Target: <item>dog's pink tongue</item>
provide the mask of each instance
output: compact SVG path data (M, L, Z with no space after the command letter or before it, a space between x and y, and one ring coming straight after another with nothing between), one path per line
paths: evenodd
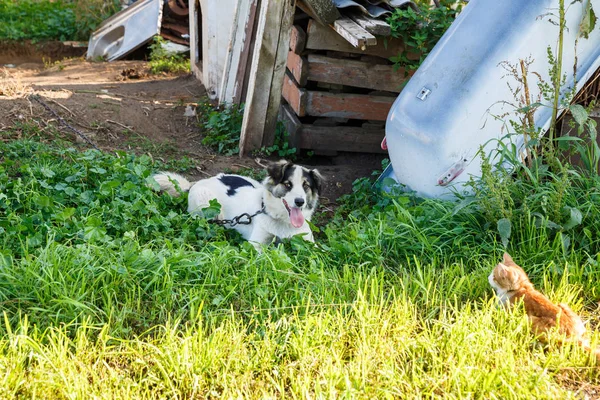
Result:
M300 208L292 207L290 211L290 218L291 224L296 228L301 228L304 222L304 217L302 213Z

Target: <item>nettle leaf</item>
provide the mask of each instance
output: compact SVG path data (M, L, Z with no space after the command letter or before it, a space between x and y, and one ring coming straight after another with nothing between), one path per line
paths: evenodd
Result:
M40 171L45 177L50 178L54 177L56 175L54 171L47 167L42 167Z
M583 106L582 106L578 104L573 104L569 106L569 109L575 121L578 125L579 126L584 126L585 123L588 118L588 113Z
M595 142L596 141L597 133L597 123L595 119L589 118L587 121L586 126L591 139Z
M509 237L510 239L512 225L509 219L505 218L503 218L497 221L497 229L500 235L504 247L508 246Z
M574 227L581 224L582 223L582 219L583 217L581 211L576 208L572 207L565 207L565 209L569 214L569 220L563 225L563 229L566 230L572 229Z
M594 11L592 7L591 0L587 0L584 12L579 27L579 31L578 36L587 39L589 38L589 35L593 30L595 26L597 18Z

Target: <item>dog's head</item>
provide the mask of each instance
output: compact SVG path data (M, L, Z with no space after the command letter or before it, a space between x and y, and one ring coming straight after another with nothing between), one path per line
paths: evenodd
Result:
M267 168L268 174L263 183L266 189L275 199L279 199L289 216L291 225L299 229L304 224L305 218L310 218L316 207L321 190L323 179L317 169L309 169L281 159L281 161L272 163Z

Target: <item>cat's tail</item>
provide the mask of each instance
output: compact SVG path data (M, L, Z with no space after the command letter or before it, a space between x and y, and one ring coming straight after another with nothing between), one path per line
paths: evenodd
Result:
M153 179L159 184L160 190L165 192L174 197L178 197L182 192L186 192L190 189L193 184L194 183L189 181L181 175L175 173L169 172L160 172L154 175L153 174Z

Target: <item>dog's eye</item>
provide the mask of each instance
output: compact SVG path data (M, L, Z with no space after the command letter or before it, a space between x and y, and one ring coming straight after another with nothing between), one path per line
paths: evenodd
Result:
M308 182L306 180L303 184L303 186L305 189L309 189L309 187L310 187Z
M291 189L292 188L292 184L288 181L286 181L285 183L284 181L284 185L287 189Z

